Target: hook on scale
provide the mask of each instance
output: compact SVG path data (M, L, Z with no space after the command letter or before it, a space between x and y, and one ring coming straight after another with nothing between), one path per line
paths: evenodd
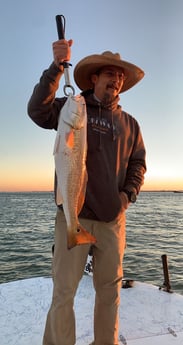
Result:
M63 89L66 96L69 96L70 94L74 95L75 93L74 87L72 86L70 82L69 69L70 64L69 63L65 61L66 62L60 63L63 65L64 69L65 84ZM62 15L56 15L56 21L58 36L59 39L65 39L65 25L66 21L64 16ZM67 89L70 89L71 92L67 92Z

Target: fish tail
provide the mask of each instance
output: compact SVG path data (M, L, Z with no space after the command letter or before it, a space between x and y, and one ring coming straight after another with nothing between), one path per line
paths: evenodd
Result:
M67 245L68 249L72 249L74 247L78 245L87 244L92 244L96 243L96 238L87 231L79 224L75 230L73 231L69 231L68 229L67 241Z

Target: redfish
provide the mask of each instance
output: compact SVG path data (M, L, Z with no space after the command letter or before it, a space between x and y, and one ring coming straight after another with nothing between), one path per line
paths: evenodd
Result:
M57 193L56 198L57 206L62 203L67 225L67 243L68 249L70 249L77 245L90 243L94 244L96 241L95 237L85 230L79 222L78 217L83 205L85 198L87 179L86 161L87 147L87 117L85 100L83 96L79 95L75 96L69 95L66 102L61 110L59 118L56 138L54 148L55 167L57 178Z

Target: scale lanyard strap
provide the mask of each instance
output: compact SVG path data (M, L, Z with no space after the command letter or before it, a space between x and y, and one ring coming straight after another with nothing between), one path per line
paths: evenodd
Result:
M74 95L75 93L74 87L71 85L70 81L69 70L69 66L71 66L72 65L67 62L66 61L62 63L59 64L63 65L64 69L65 84L63 89L66 96L69 96L70 94ZM65 17L62 15L57 15L56 17L56 21L58 36L59 39L65 39ZM67 89L70 89L70 92L67 92ZM63 19L63 23L62 21Z

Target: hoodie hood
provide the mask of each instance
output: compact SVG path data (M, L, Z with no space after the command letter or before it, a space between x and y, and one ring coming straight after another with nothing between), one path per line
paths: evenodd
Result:
M119 95L115 97L115 99L111 102L112 101L107 102L103 102L98 99L97 98L94 93L94 90L92 89L85 91L80 94L85 97L86 102L89 104L94 104L96 101L96 104L100 104L102 108L107 109L113 111L115 111L117 109L121 109L121 107L118 103L120 99Z
M93 129L93 130L97 136L96 141L98 144L97 150L102 150L103 146L104 136L108 136L110 141L114 141L116 138L116 127L114 121L114 116L120 115L122 110L120 105L118 105L119 97L118 95L112 102L108 102L104 103L97 99L93 92L94 91L88 90L90 91L84 92L82 94L85 98L87 107L88 127L88 132Z

